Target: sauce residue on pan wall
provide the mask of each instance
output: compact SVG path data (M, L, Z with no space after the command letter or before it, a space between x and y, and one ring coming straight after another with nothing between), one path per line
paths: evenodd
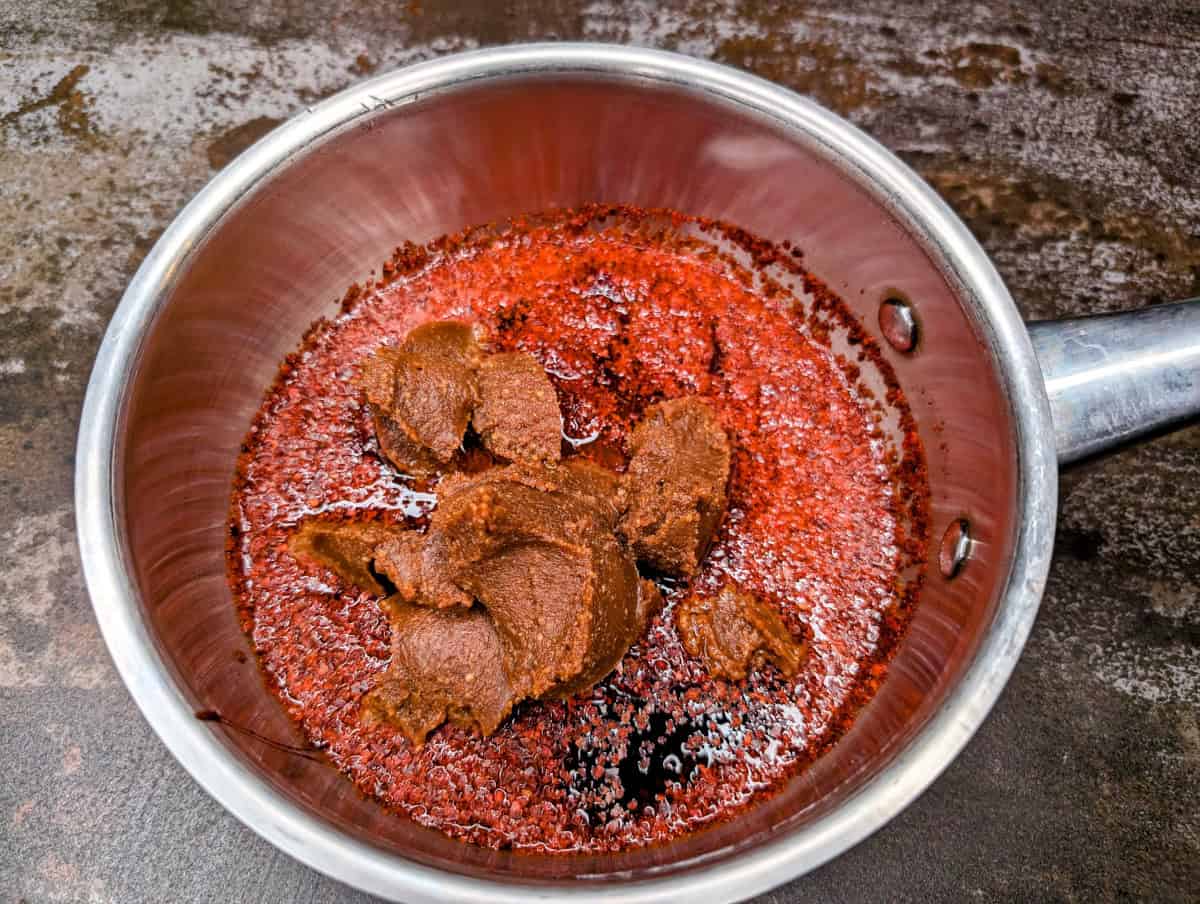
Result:
M892 371L841 301L798 265L799 252L764 242L731 227L665 212L600 206L524 219L398 250L377 280L350 289L337 316L314 324L271 388L242 448L231 511L229 564L239 612L272 688L308 738L365 793L424 825L478 845L547 852L608 851L661 842L724 819L779 787L837 739L876 690L916 604L926 548L927 486L920 440ZM315 514L420 526L436 501L436 483L404 480L382 459L355 379L361 360L425 320L468 319L481 325L489 351L528 351L549 371L564 413L564 449L621 469L630 431L644 407L665 398L699 394L717 410L735 445L727 515L699 574L688 584L662 581L667 604L608 679L567 702L528 702L487 739L447 724L418 749L390 725L361 720L359 702L388 664L389 627L376 599L300 565L287 551L287 538L301 520ZM730 581L776 606L790 631L810 639L811 653L793 680L768 667L739 682L713 678L685 652L676 631L674 609L691 595L714 596ZM865 384L864 372L875 373L886 389L882 399ZM851 354L834 352L835 336ZM884 424L899 423L899 440Z

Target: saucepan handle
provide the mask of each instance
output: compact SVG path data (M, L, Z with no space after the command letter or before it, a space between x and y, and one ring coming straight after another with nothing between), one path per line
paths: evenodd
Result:
M1149 433L1180 425L1200 415L1200 298L1128 312L1029 324L1029 330L1043 374L1054 421L1059 462L1066 465Z

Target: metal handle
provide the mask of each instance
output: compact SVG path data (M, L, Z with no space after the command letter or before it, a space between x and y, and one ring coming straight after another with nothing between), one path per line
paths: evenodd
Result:
M1074 462L1149 433L1200 417L1200 298L1131 312L1029 324L1029 331L1043 373L1057 435L1056 444L1059 464Z

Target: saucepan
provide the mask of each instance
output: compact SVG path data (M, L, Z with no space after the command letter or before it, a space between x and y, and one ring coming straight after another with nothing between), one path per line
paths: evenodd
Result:
M978 728L1005 685L1034 622L1052 554L1059 466L1200 413L1200 304L1189 302L1115 316L1026 326L987 256L950 209L903 163L854 127L806 99L748 74L675 54L613 46L557 44L510 47L452 56L371 79L297 115L222 171L176 218L135 275L108 329L89 386L79 438L76 501L83 563L95 611L116 665L148 721L194 778L241 820L292 856L347 883L394 900L492 902L580 898L620 901L730 900L746 897L810 871L884 825L934 780ZM912 403L929 461L933 546L923 598L881 690L838 744L779 792L731 821L668 844L605 855L551 856L487 850L453 841L364 799L329 765L287 749L296 732L260 678L226 588L223 545L231 479L240 441L279 362L315 318L335 311L334 299L401 244L522 213L594 201L669 208L730 221L763 237L800 246L806 266L839 293L880 341ZM194 717L210 710L257 736Z

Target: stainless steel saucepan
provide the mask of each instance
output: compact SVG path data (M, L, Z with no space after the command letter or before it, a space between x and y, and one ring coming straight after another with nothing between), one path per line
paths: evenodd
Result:
M78 443L76 505L85 576L110 652L139 707L175 756L216 799L266 839L318 870L384 897L407 901L512 902L582 898L625 902L740 899L799 876L850 847L891 819L935 779L979 727L1010 675L1038 609L1054 538L1058 465L1200 413L1200 304L1189 302L1126 315L1026 326L987 256L949 208L904 164L847 122L786 90L738 71L674 54L610 46L558 44L511 47L453 56L369 80L292 119L222 171L178 216L136 273L108 329L89 386ZM734 821L664 846L604 856L530 856L470 847L383 811L330 768L195 718L197 709L212 709L271 738L296 736L282 709L262 684L235 617L223 567L226 510L239 443L279 362L315 317L332 312L331 301L406 238L418 241L513 214L594 201L618 201L717 217L804 249L806 265L839 292L885 345L914 408L928 451L935 547L924 596L881 692L833 750L774 797Z

